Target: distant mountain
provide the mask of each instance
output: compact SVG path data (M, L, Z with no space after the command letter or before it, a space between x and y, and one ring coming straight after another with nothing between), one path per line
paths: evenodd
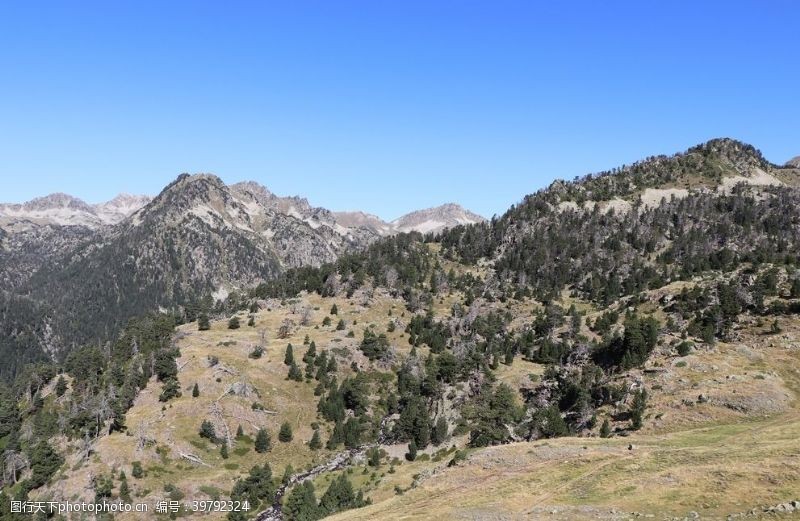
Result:
M67 194L55 194L21 204L0 205L0 292L5 292L9 309L36 309L29 328L21 315L7 334L15 337L13 342L0 331L0 354L9 353L6 375L15 372L14 352L27 348L57 356L82 343L111 338L132 317L159 309L182 310L213 294L215 299L226 297L230 291L271 280L287 269L334 262L342 253L356 251L385 236L411 230L434 231L463 221L468 212L454 205L423 212L400 227L360 212L335 212L312 206L301 197L280 197L253 181L226 186L218 177L208 174L181 175L156 197L121 195L106 203L91 205ZM27 331L19 338L15 332Z
M377 216L358 211L344 211L336 212L310 205L307 199L295 196L285 197L278 196L256 182L249 181L234 184L228 187L233 197L243 204L248 215L264 224L270 224L280 215L293 218L304 222L314 229L325 226L341 236L357 241L362 241L373 236L386 236L414 231L422 233L437 232L456 225L483 222L484 218L452 203L412 212L388 223ZM0 229L18 232L45 226L80 226L95 230L99 228L118 224L148 204L154 198L144 195L121 194L108 202L91 205L78 198L62 193L55 193L20 204L0 203Z
M21 204L0 204L0 227L22 230L45 225L74 226L83 226L93 229L108 225L117 224L150 201L151 197L122 194L110 201L101 204L91 205L75 197L62 193L57 193L42 197Z
M105 203L94 205L94 209L97 215L107 224L117 224L144 206L152 200L152 197L143 195L132 195L124 193Z
M786 167L799 168L800 168L800 156L797 156L790 160L785 164Z
M476 224L485 221L484 218L463 208L459 205L451 203L428 209L416 211L403 216L397 219L391 223L394 229L399 232L417 231L423 233L435 233L455 226L462 225Z

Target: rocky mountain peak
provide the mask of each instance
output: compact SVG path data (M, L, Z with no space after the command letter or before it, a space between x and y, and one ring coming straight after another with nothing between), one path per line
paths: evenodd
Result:
M238 194L247 194L261 200L268 201L277 198L277 196L264 186L254 181L243 181L230 185L231 191Z
M785 166L795 168L800 168L800 156L796 156L785 164Z
M42 197L36 198L21 205L23 209L33 211L38 211L58 209L69 209L93 213L91 208L87 203L80 199L64 193L58 192Z
M150 196L142 195L137 195L125 193L121 193L106 203L102 203L103 206L124 207L130 207L138 204L141 205L147 204L152 198Z
M250 220L246 210L220 178L212 174L201 173L192 175L183 173L174 181L165 187L160 194L153 199L151 203L138 212L130 222L130 226L137 226L144 222L150 222L155 225L160 222L173 226L185 223L189 219L196 217L214 227L230 226L250 229Z
M448 203L436 207L412 212L399 218L391 223L400 232L417 231L421 233L431 233L440 231L444 229L459 225L473 224L485 221L483 217L467 210L458 204L452 203Z

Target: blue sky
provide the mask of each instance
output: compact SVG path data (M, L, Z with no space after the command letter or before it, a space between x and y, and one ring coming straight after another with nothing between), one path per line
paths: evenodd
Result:
M800 153L800 42L796 30L800 3L791 1L639 1L635 2L385 1L300 2L5 2L0 5L0 201L14 202L61 190L97 203L123 191L155 194L181 172L214 172L228 182L255 179L281 195L301 194L315 204L337 210L362 209L389 219L418 208L454 200L489 217L553 180L610 168L654 154L675 152L714 137L731 136L757 145L770 160L781 163Z

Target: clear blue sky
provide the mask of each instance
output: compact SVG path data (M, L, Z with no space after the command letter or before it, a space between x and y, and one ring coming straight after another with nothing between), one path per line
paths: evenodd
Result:
M731 136L753 144L779 164L800 153L800 1L639 1L633 2L351 1L273 2L3 2L0 8L0 201L19 201L61 190L97 203L122 191L154 194L181 172L214 172L228 182L253 179L282 195L299 194L331 210L362 209L390 219L415 208L456 201L488 217L553 180L601 170L659 153L671 153L714 137Z

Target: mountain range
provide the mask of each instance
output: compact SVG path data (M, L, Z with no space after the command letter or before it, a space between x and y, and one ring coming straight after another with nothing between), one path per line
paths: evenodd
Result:
M295 196L285 197L277 196L255 181L235 183L227 187L235 199L244 204L251 214L278 213L303 221L313 228L327 226L343 236L363 228L379 236L416 231L423 233L437 232L456 225L483 222L484 218L453 203L411 212L389 222L374 215L359 211L333 211L311 206L307 199ZM0 229L12 232L23 231L43 226L80 226L94 230L118 224L150 203L154 198L146 195L134 195L123 193L104 203L90 204L76 197L63 193L55 193L22 203L0 203ZM191 177L199 178L210 174L199 174Z
M156 197L121 195L108 202L92 205L66 194L54 194L21 204L0 204L0 295L8 307L20 310L35 307L36 322L16 315L16 310L7 312L6 333L0 340L0 352L7 353L11 359L63 354L76 344L112 337L129 318L151 310L180 308L213 294L213 300L226 297L231 290L251 286L274 278L288 268L320 265L335 261L342 253L358 251L380 238L408 231L436 232L453 225L483 222L483 218L454 204L411 213L389 223L363 212L335 212L311 206L303 197L279 197L254 181L227 185L211 174L182 174ZM12 375L17 365L11 362L0 371Z

